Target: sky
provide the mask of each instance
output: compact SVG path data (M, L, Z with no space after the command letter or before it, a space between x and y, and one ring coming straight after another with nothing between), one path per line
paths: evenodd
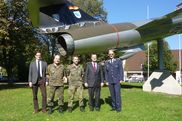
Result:
M108 23L115 23L130 22L134 22L144 20L146 20L148 15L150 20L150 18L155 18L163 16L175 10L176 9L176 5L182 2L182 0L103 0L104 2L104 8L108 13ZM182 34L177 34L179 35L174 35L170 37L165 38L169 44L170 48L170 49L174 50L175 49L182 49ZM149 11L147 15L147 13L147 5L149 9ZM179 41L180 39L180 43L179 45Z

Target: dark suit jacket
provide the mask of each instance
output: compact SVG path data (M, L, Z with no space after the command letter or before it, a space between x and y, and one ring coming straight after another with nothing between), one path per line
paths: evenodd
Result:
M111 64L110 60L107 60L105 63L105 78L108 83L117 83L121 81L119 80L123 80L123 68L122 63L120 59L114 59L114 60Z
M84 82L87 83L88 83L88 87L100 87L101 83L102 81L103 83L103 73L101 65L98 63L97 64L97 69L95 73L94 70L93 66L91 62L88 62L86 65L85 73L84 78Z
M37 66L36 65L36 61L32 61L34 62L31 62L29 69L29 76L28 81L31 82L33 83L31 84L36 84L37 83L38 73ZM46 77L47 63L43 61L41 61L42 65L42 79L43 77L45 81L46 80L45 77Z

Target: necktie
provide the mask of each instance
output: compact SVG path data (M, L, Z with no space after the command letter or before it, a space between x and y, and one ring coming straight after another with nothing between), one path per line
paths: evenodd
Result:
M96 63L94 61L93 64L94 72L96 72Z
M111 59L110 61L111 65L113 63L113 59Z
M40 78L40 61L38 61L38 78Z

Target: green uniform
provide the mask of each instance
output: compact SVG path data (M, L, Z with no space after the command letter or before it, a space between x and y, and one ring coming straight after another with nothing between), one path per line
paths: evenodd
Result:
M79 100L79 104L80 108L82 106L84 106L83 99L83 81L82 76L83 78L84 71L83 67L81 65L75 66L73 63L71 66L70 64L67 68L67 73L69 85L68 94L68 107L73 107L73 102L75 94L76 93L77 93Z
M57 91L58 103L59 106L63 106L64 104L64 85L63 78L65 74L65 70L63 65L61 64L57 66L53 65L55 64L50 64L47 69L47 74L49 77L49 86L48 101L48 106L53 106L54 102L53 104L55 94Z

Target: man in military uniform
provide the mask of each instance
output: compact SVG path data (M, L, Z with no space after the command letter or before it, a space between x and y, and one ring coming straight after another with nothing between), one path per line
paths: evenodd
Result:
M53 62L53 64L48 65L47 72L47 77L49 81L49 86L48 101L47 99L48 105L48 112L50 115L53 111L54 100L55 92L57 92L58 97L58 101L59 109L58 109L60 113L63 113L64 97L64 85L63 78L67 78L63 76L65 76L65 70L63 65L61 64L60 63L60 57L59 55L55 55Z
M110 59L105 62L105 78L107 83L106 84L108 85L112 101L112 107L111 111L115 111L120 112L122 109L121 90L121 86L120 84L123 80L124 75L123 72L124 72L123 69L122 61L120 59L116 58L114 58L115 56L115 54L113 50L109 50L108 54Z
M73 104L74 97L76 92L77 92L79 100L80 111L83 112L84 112L83 94L83 81L82 76L83 78L84 71L83 67L79 64L79 60L78 56L73 56L73 59L72 57L73 64L69 65L67 68L67 73L69 85L68 94L68 112L72 112Z

